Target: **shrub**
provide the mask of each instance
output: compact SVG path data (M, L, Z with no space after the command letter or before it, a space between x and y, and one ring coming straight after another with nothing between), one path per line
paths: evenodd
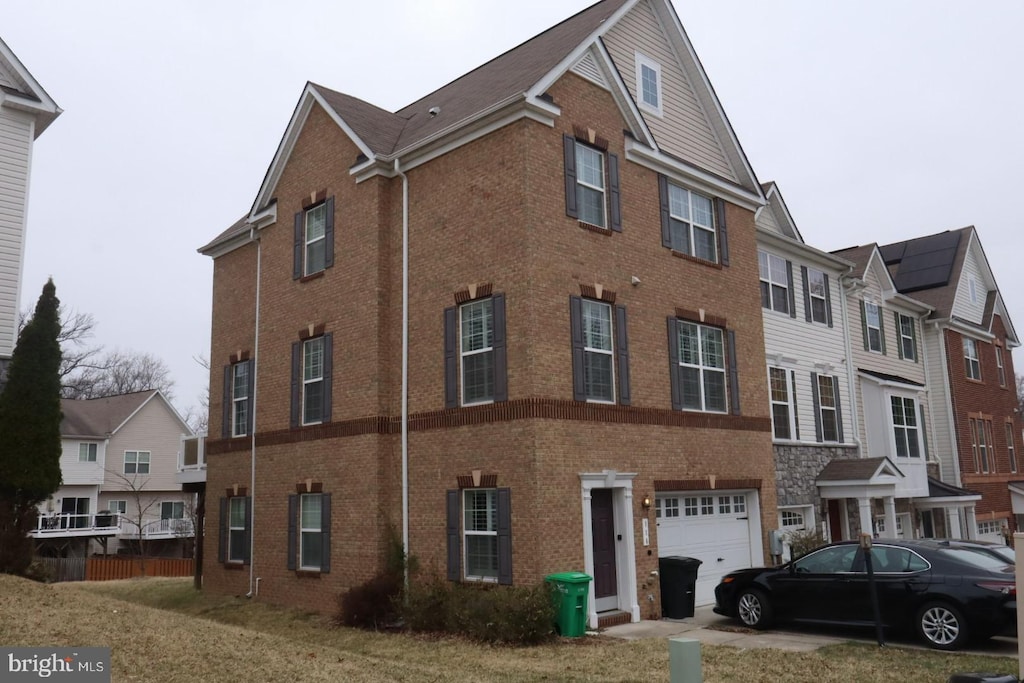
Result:
M52 583L55 579L54 571L49 566L38 560L33 560L26 568L23 574L24 578L43 583Z
M396 606L400 600L403 577L392 572L382 572L361 585L353 587L343 594L339 600L340 614L337 621L346 626L376 629L394 623L398 617L398 610Z
M790 531L785 534L785 539L790 547L790 555L792 559L796 559L822 545L826 542L820 531L816 529L804 529L806 530Z
M546 584L513 587L490 584L453 584L435 576L410 586L402 612L407 627L415 631L442 632L457 634L486 643L526 645L540 643L553 637L555 613L551 598L550 587Z

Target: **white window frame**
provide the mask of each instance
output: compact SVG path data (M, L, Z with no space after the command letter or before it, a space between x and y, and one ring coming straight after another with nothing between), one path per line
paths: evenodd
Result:
M663 84L660 64L640 52L635 52L637 103L641 110L649 112L658 116L663 116ZM653 72L654 78L654 88L653 99L657 102L653 104L646 99L649 93L643 77L643 71L645 67Z
M248 429L248 422L249 398L248 394L250 365L248 361L242 361L232 365L232 429L231 433L233 437L246 436Z
M826 276L824 272L820 270L812 268L807 268L807 290L809 298L809 307L811 314L811 321L815 323L828 324L829 316L829 304L825 288ZM816 300L820 301L821 311L821 320L817 317L814 304ZM815 277L820 278L820 293L815 291Z
M150 474L151 470L151 451L130 450L124 452L124 466L123 473L138 475ZM133 466L129 472L129 465ZM145 467L143 472L143 465Z
M324 372L326 348L325 347L325 336L318 336L303 341L302 352L302 382L301 421L302 425L320 424L323 420L323 412L328 398L324 393ZM313 416L309 414L309 393L315 386L321 390L321 403L319 415ZM317 367L307 362L311 355L314 346L318 347L320 361L317 375Z
M655 504L656 518L678 518L680 515L680 499L677 497L656 497Z
M969 294L969 298L972 303L976 304L978 300L977 293L977 285L976 281L973 277L969 277L968 282Z
M784 531L801 531L808 528L808 523L806 507L802 506L798 508L779 508L779 528Z
M127 514L127 500L119 499L121 500L111 500L107 502L106 509L115 514L123 515Z
M768 384L770 399L773 439L783 441L792 441L797 440L795 414L795 387L793 387L792 372L786 368L775 366L768 366ZM787 421L786 428L789 436L778 436L777 429L775 406L785 406L787 411ZM781 373L786 394L784 401L776 398L774 375Z
M474 488L463 490L462 495L463 525L463 560L464 576L467 581L498 582L499 553L497 537L498 499L496 488ZM493 560L494 576L470 572L470 538L480 538L482 537L493 537ZM470 517L469 513L470 495L475 496L482 492L486 494L486 508L481 510L486 518L485 529L471 529L467 522ZM478 511L474 506L473 510Z
M245 496L235 496L228 499L228 540L227 559L228 563L239 564L244 563L246 550L244 546L246 530L245 524L246 500ZM237 523L240 518L241 524Z
M889 416L892 452L895 457L906 459L915 459L919 462L923 455L923 448L917 398L898 394L889 394ZM903 415L902 423L897 422L894 402L900 402ZM899 446L902 434L908 452L902 456L899 452ZM911 424L906 418L908 414L908 401L910 406L913 423Z
M726 360L725 341L725 332L721 328L702 324L686 320L679 320L677 325L679 337L679 357L677 361L682 368L696 369L698 373L699 399L700 407L688 407L684 388L680 386L680 391L683 395L683 410L723 414L729 411L729 397L728 370ZM705 381L707 373L714 373L721 376L722 388L724 403L721 410L712 410L708 408L705 385ZM705 330L718 336L718 345L721 350L721 366L705 365ZM695 328L697 344L696 351L697 363L684 362L683 357L685 350L683 342L684 331L688 328Z
M760 282L767 285L768 295L768 305L766 306L762 297L762 308L788 315L790 314L790 303L789 280L787 269L786 259L766 251L760 250L758 252ZM777 263L781 263L781 282L776 280L773 268ZM776 288L781 290L781 296L777 296ZM776 299L781 298L781 302Z
M839 390L837 379L834 375L822 374L818 374L817 379L818 385L817 389L818 397L819 422L821 426L822 443L842 443L843 441L836 402ZM833 416L833 422L836 427L836 439L830 439L826 433L826 425L825 416L826 412L831 412ZM826 405L824 399L824 393L822 390L822 380L826 380L831 384L832 392L832 405Z
M982 520L977 522L977 531L979 535L1002 533L1003 524L1003 520L996 519L998 520Z
M718 263L719 257L713 199L705 195L693 191L671 182L668 182L668 197L670 221L671 247L674 251L681 252L698 259L712 263ZM696 230L709 234L712 253L710 259L697 253ZM696 218L698 199L707 203L707 222L701 222ZM676 238L677 224L686 229L686 244L680 244Z
M1003 348L997 345L995 347L995 353L997 369L997 375L1000 388L1001 387L1006 387L1006 376L1004 363Z
M460 382L460 401L462 406L485 404L494 402L494 386L493 382L494 372L494 321L493 298L487 298L468 302L459 306ZM487 395L470 400L466 399L466 367L467 361L475 356L489 354L490 358L490 390ZM466 313L477 309L483 310L482 319L482 328L479 332L472 330L467 335L467 326L472 324L472 319L467 320ZM480 336L479 344L474 340Z
M898 313L898 323L899 343L903 359L913 361L917 361L917 352L915 340L914 329L916 324L914 317ZM905 322L909 323L910 327L910 332L908 335L904 327ZM908 354L908 344L910 351Z
M980 362L976 340L967 336L963 336L962 341L965 364L965 373L968 378L980 381L982 378L980 366Z
M880 306L876 303L871 301L865 300L864 305L865 326L867 330L868 350L872 352L882 353L882 311ZM876 338L871 337L873 330L876 334ZM876 321L872 324L872 317ZM875 343L877 340L877 349Z
M583 298L581 315L583 328L585 391L587 402L611 404L616 403L616 386L615 337L614 318L611 304L604 302ZM593 355L604 355L608 356L611 380L608 397L597 397L591 394L591 383L586 381L586 375L588 364L587 357ZM591 311L602 310L607 314L607 348L600 346L595 346L593 342L600 342L599 335L594 334L587 321L592 319Z
M603 228L608 228L607 160L605 152L580 141L576 139L575 145L577 196L577 209L580 221L592 225ZM583 209L584 203L579 189L582 188L599 193L601 197L601 214L600 221L587 220L583 215ZM602 184L598 186L584 180L582 171L584 167L583 160L587 154L592 154L600 160L599 176Z
M78 461L82 463L94 463L98 461L98 443L93 443L83 442L79 444L79 450Z
M327 203L323 202L304 210L303 250L303 273L307 276L326 270L326 249ZM311 267L310 251L320 242L324 243L322 247L322 262L316 267ZM322 233L310 238L311 218L321 217Z
M323 515L323 495L318 493L306 493L300 494L299 509L299 570L318 571L322 570L324 552L322 523ZM319 536L320 544L320 564L307 564L305 561L307 536L311 542L314 535ZM305 512L305 504L314 500L318 502L315 518L307 524Z

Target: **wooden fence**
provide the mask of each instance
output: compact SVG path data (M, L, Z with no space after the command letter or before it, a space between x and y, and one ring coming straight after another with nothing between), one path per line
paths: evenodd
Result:
M138 558L89 558L86 564L85 573L85 580L92 581L112 580L132 578L144 575ZM146 558L144 563L145 569L145 576L156 577L182 577L193 576L194 570L194 562L192 558L182 559Z
M142 576L142 571L138 558L55 558L35 557L35 561L45 566L55 582L88 580L93 581L124 579ZM145 558L145 575L152 577L187 577L194 575L194 560L190 559Z

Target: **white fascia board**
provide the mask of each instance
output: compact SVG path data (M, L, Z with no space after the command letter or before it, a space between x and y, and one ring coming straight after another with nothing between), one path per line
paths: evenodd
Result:
M980 327L969 324L953 318L948 318L940 321L943 325L966 336L991 343L995 339L994 335Z
M915 505L924 509L938 508L957 507L969 502L976 502L982 499L982 495L967 495L969 496L945 497L927 497L914 499Z
M277 222L277 202L275 202L261 211L255 213L251 213L248 222L253 225L259 230Z
M735 156L734 161L738 162L743 172L745 178L740 177L740 184L749 183L749 188L756 188L756 193L761 194L760 185L730 122L693 46L670 0L650 0L652 7L664 24L672 24L676 31L665 30L669 40L678 55L680 48L690 60L680 59L681 64L693 81L699 82L704 88L695 88L695 93L703 107L710 107L714 115L708 117L719 138L723 133L732 147L723 146L728 156Z
M670 179L695 189L728 199L733 203L754 212L766 203L760 192L755 193L720 177L687 164L668 156L656 149L647 146L638 141L626 139L626 159L665 175Z
M996 300L994 306L993 313L998 312L1003 321L1006 328L1007 335L1006 339L1008 347L1015 348L1021 345L1011 321L1003 299L1001 293L997 287L996 292Z
M204 251L198 252L209 257L216 259L241 247L252 242L251 230L246 230Z
M919 393L927 391L927 387L920 384L914 384L884 379L878 377L862 371L858 371L858 375L861 379L869 381L881 387L895 389L907 392L912 392Z
M252 215L258 213L267 206L307 119L314 103L319 104L329 116L344 132L367 158L374 159L374 154L366 144L323 98L311 83L307 83L260 189L251 210Z
M851 271L855 264L852 262L796 240L766 229L756 228L756 235L758 243L764 242L774 247L785 250L797 255L801 259L830 269L842 275Z
M3 98L8 100L13 104L17 103L19 108L24 108L40 115L39 125L35 131L35 137L39 136L52 121L63 111L48 94L1 38L0 39L0 60L4 61L28 89L39 101L35 102L18 96L4 93Z
M918 313L925 314L935 310L935 307L931 305L913 298L907 295L896 292L889 298L892 300L900 303Z
M780 191L776 182L772 180L769 184L769 190L764 193L767 204L765 208L770 208L774 200L782 210L786 223L791 227L799 241L805 244L805 241Z

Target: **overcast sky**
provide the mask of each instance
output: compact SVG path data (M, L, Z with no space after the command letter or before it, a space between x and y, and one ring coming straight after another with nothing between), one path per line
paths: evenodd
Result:
M97 319L96 344L154 354L172 370L178 409L197 404L209 378L192 357L209 355L212 261L195 251L248 211L307 79L394 111L590 5L590 0L417 0L337 1L179 0L172 2L36 0L5 5L0 35L65 112L35 143L21 308L32 308L47 277L52 276L63 304ZM807 243L828 250L873 242L885 243L974 224L978 231L1013 319L1024 335L1024 272L1019 170L1024 154L1022 68L1024 64L1024 3L1014 0L959 1L675 0L677 10L759 180L776 180Z

